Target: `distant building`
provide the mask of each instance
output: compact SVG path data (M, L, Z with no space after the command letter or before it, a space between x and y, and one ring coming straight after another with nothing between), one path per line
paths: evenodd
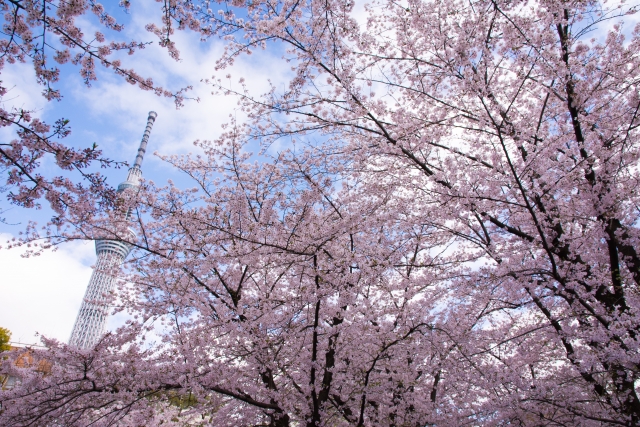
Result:
M28 345L20 343L12 343L9 344L11 346L9 351L16 351L21 352L15 362L15 366L22 368L32 367L34 363L33 353L32 352L34 348L45 348L38 345ZM0 389L7 390L14 388L19 382L19 378L12 376L0 376ZM36 372L50 373L51 369L51 364L45 360L40 360L37 365Z

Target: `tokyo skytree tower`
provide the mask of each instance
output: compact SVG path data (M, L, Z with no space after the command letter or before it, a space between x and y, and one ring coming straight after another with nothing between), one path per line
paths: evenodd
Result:
M109 240L95 240L97 259L96 265L91 277L80 309L69 340L69 344L78 348L85 349L93 347L104 334L109 308L106 301L106 297L115 287L116 277L108 272L122 265L131 248L124 242ZM151 111L148 117L146 128L133 166L129 169L127 179L118 186L118 192L122 192L126 189L138 187L142 175L141 166L152 127L158 113Z

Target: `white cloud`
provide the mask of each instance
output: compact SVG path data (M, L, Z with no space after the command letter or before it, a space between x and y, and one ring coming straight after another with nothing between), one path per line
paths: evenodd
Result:
M56 252L48 251L37 257L22 258L20 249L9 250L0 248L0 269L1 273L0 288L0 325L12 331L12 341L27 343L37 343L36 332L46 336L67 342L85 292L86 287L92 272L90 265L96 260L93 242L75 242L63 245ZM13 236L2 233L0 237L2 245Z
M6 110L18 109L35 110L37 116L43 112L49 103L41 94L43 87L37 84L34 70L32 65L27 63L14 63L16 64L6 65L2 71L0 84L7 89L7 93L1 99L1 106ZM14 129L8 127L0 128L0 138L5 140L14 138Z
M355 19L359 26L361 31L366 31L367 25L368 13L366 10L367 5L371 5L370 2L363 0L359 0L355 2L351 15L352 18Z
M15 107L20 108L41 110L45 108L48 103L45 98L41 95L43 87L37 84L33 67L30 63L17 63L6 67L2 72L2 84L8 91L2 100L5 108Z
M235 111L237 107L237 99L232 96L210 95L213 88L201 81L213 76L220 77L231 74L234 87L239 90L242 86L237 82L242 76L248 89L255 96L269 91L269 81L281 86L291 74L290 65L269 51L258 50L249 56L244 55L235 60L234 65L222 71L215 71L215 62L223 55L223 42L214 38L202 44L198 33L179 31L172 37L180 51L181 60L177 62L167 55L166 49L159 47L154 35L144 30L144 26L155 17L158 11L157 3L148 1L136 4L139 9L132 12L133 22L128 25L124 35L132 40L154 40L152 44L130 56L122 56L122 67L131 68L144 77L151 77L155 83L169 90L177 90L190 84L194 89L186 93L186 97L199 98L199 102L187 100L181 109L176 110L172 99L160 97L131 85L108 70L99 71L98 80L90 90L76 84L72 92L77 108L85 109L87 116L99 117L100 121L115 123L121 128L126 128L137 137L142 133L144 121L149 110L154 110L159 114L152 135L153 141L151 150L165 154L186 153L194 150L192 143L196 140L214 140L220 133L222 124L228 122L231 113L240 121L245 117Z

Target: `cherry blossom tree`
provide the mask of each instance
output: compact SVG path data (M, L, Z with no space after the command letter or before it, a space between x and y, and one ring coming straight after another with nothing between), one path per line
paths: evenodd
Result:
M0 2L0 10L3 14L2 29L0 36L0 72L25 62L33 66L37 83L42 87L42 96L49 101L60 101L63 95L56 86L61 76L61 66L68 63L76 66L86 86L90 86L97 79L96 66L110 69L130 83L144 90L150 90L161 96L173 97L177 106L183 105L185 89L172 92L155 85L152 79L141 76L134 70L123 67L119 54L125 52L130 55L148 45L151 41L123 41L119 34L124 27L96 1L38 1L9 0ZM6 176L0 184L10 203L26 208L39 207L43 200L54 213L53 223L60 226L69 210L89 212L112 204L114 193L99 173L88 171L91 164L97 164L103 168L123 165L105 157L95 144L85 147L75 148L61 142L71 131L69 121L63 118L56 120L54 124L48 124L38 117L37 111L26 106L22 108L8 108L3 106L0 110L0 127L9 127L17 137L13 140L0 143L0 168ZM93 15L97 25L101 25L111 40L102 33L86 34L75 20ZM46 158L51 158L59 170L59 174L46 174L40 166ZM0 102L10 98L12 87L0 82ZM161 44L167 47L174 58L178 60L178 54L166 38ZM121 6L126 12L129 8L129 2L122 2Z
M60 239L89 235L126 240L136 248L118 297L133 320L86 352L46 339L48 350L35 354L53 363L47 375L4 363L2 373L22 377L21 387L2 394L0 421L7 425L153 425L280 426L639 425L640 403L636 389L639 374L640 258L638 254L638 139L640 27L628 28L636 6L572 1L382 1L368 5L366 26L355 21L353 2L308 0L223 3L223 11L213 12L211 3L164 2L164 28L149 27L169 40L174 28L199 29L204 37L222 36L228 45L219 67L254 49L284 45L295 75L288 87L259 96L213 77L210 82L218 93L236 96L250 119L245 123L231 122L217 141L198 143L203 155L164 158L195 182L191 190L146 183L139 193L124 196L118 209L90 221L71 217L83 232ZM131 240L120 211L137 208L136 239Z

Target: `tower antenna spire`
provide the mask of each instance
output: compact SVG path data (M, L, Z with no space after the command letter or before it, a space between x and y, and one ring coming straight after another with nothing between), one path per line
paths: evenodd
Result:
M153 111L150 111L148 116L147 123L140 145L135 159L134 168L140 168L146 151L147 144L150 134L152 128L154 123L157 116L157 113Z

